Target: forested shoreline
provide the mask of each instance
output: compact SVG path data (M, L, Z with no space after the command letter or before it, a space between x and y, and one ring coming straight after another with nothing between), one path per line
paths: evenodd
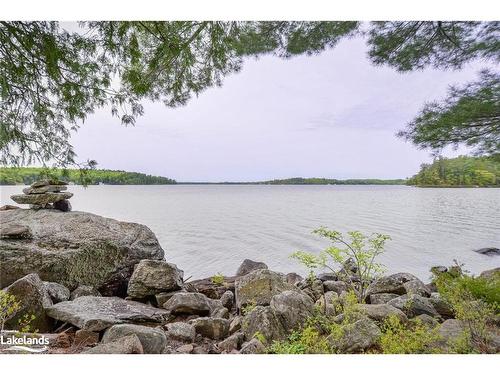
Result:
M450 159L441 157L436 159L432 164L422 164L419 172L407 181L408 185L424 187L471 187L475 186L484 187L500 187L500 160L496 157L482 157L460 156L459 157Z
M51 169L31 167L13 168L6 167L0 169L0 185L14 185L23 184L28 185L40 179L47 178L52 178L76 184L95 185L99 184L120 185L148 185L171 184L176 184L176 180L160 176L155 176L134 172L129 172L118 170L94 169L85 170L71 169Z

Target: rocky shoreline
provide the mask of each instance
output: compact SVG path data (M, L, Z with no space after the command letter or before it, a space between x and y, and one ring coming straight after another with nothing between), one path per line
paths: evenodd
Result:
M269 270L266 264L246 259L232 277L216 277L192 281L184 281L184 272L175 265L164 260L164 252L154 234L143 225L118 221L83 212L64 212L51 207L47 209L25 209L9 206L0 210L0 288L18 301L20 306L16 314L7 319L2 337L38 337L32 333L19 333L19 319L27 314L35 317L29 328L48 341L41 345L13 346L12 341L0 343L0 353L24 352L25 346L42 353L126 353L171 354L238 353L243 354L266 353L270 343L286 339L291 332L299 329L318 312L335 320L343 320L337 306L344 303L351 287L344 276L356 277L349 264L337 273L322 273L306 279L295 273L285 274ZM348 327L342 339L328 338L328 343L340 353L356 353L375 352L381 335L381 324L390 316L396 316L403 325L417 319L437 327L445 347L447 341L459 337L463 329L463 323L456 319L455 312L440 296L434 284L426 284L410 273L398 273L373 280L368 289L366 303L356 305L361 316ZM491 350L500 352L500 335L495 330ZM450 271L445 267L435 267L432 272L445 273ZM485 271L480 277L488 277L497 270Z

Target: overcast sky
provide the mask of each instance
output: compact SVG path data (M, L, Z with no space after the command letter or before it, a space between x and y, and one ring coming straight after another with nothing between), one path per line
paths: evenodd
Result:
M342 41L336 48L315 56L302 56L287 60L268 56L246 61L241 72L226 77L222 87L209 89L183 107L175 109L168 108L160 103L145 103L145 115L139 118L135 127L125 127L105 109L90 116L72 140L80 159L96 159L99 168L120 169L170 177L180 181L250 181L292 177L363 178L404 178L415 174L421 163L430 161L429 152L418 150L411 144L395 136L414 116L426 101L442 98L450 84L462 83L475 78L480 65L470 66L460 72L428 70L404 74L397 73L393 69L372 66L366 56L366 48L362 39Z

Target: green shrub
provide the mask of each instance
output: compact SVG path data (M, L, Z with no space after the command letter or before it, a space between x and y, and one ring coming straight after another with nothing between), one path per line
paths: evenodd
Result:
M211 277L211 282L217 285L223 285L225 277L224 276L222 273L218 273Z
M325 337L323 337L316 327L309 325L301 330L292 332L286 340L282 341L275 341L269 348L267 352L277 354L323 354L330 353L330 348Z
M3 332L4 330L5 323L10 319L17 313L20 308L20 304L14 296L0 289L0 332Z
M310 270L312 275L314 269L321 268L326 268L335 273L339 270L335 269L342 267L346 261L352 260L356 268L355 275L359 278L360 282L353 282L351 276L339 274L339 277L343 277L356 293L358 298L358 302L364 302L366 298L366 290L372 279L382 273L383 268L381 264L375 262L375 258L384 251L385 242L391 237L383 234L375 233L370 236L365 235L358 231L347 232L351 240L346 240L340 232L334 231L322 227L312 232L324 238L329 239L333 245L316 255L308 252L300 251L295 252L290 256L297 260Z
M380 346L383 354L405 354L440 353L442 351L438 345L440 338L437 326L433 328L426 326L421 320L417 319L412 324L408 325L403 324L397 316L389 316L384 322L382 328L382 335L380 341Z

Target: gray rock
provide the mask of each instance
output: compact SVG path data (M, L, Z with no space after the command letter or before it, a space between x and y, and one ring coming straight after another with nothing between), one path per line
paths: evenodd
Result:
M134 265L142 259L163 259L164 253L155 236L147 227L139 224L122 222L83 212L71 212L65 213L55 210L46 210L36 211L23 209L0 211L0 227L14 224L28 227L33 235L31 241L21 241L13 239L0 239L0 287L4 287L30 273L37 273L43 280L57 282L72 290L81 284L94 286L107 295L124 295Z
M397 308L401 310L410 318L423 314L429 315L433 317L439 317L439 314L434 307L431 302L429 298L424 297L417 295L402 295L388 302L388 304Z
M53 192L46 192L48 193L26 195L24 194L12 195L11 198L13 201L19 204L27 204L43 206L57 202L63 200L69 199L74 195L69 192L59 192L61 193Z
M239 310L247 304L269 305L272 297L286 290L297 290L297 288L285 281L283 275L266 269L254 270L248 274L237 279L235 285L236 303Z
M19 304L19 308L15 315L5 322L5 328L10 329L19 329L18 321L26 315L30 316L34 314L35 320L30 325L33 330L38 329L41 333L50 332L52 328L52 322L45 312L45 308L52 306L52 301L43 282L37 274L30 274L12 283L12 284L3 290L14 297Z
M0 239L28 239L32 237L32 235L29 227L22 225L17 224L8 224L0 226Z
M209 299L204 295L200 293L195 293L179 292L172 296L163 306L164 309L175 315L185 314L190 315L196 315L205 316L210 314L211 310L211 305Z
M500 267L499 267L497 268L496 268L484 271L478 277L489 280L493 280L496 278L500 278Z
M183 285L183 271L179 270L176 265L160 260L143 259L135 267L132 275L128 284L127 294L133 298L142 298L160 293L161 292L169 292L181 289Z
M221 307L214 310L210 313L210 316L216 318L221 318L228 319L229 317L229 311L228 309L224 307Z
M399 309L393 306L386 304L357 304L356 306L359 311L366 315L371 319L382 323L391 316L397 316L401 323L407 323L408 319L406 315Z
M86 285L81 285L71 292L70 296L70 300L74 300L75 299L84 296L101 296L101 295L97 289L92 286Z
M220 300L223 306L229 310L231 310L234 304L234 295L232 291L228 290L221 296Z
M248 314L243 317L242 328L244 334L247 340L251 340L258 331L263 336L267 343L271 343L275 340L283 340L286 336L286 330L281 320L272 307L268 306L257 306Z
M446 343L451 344L456 341L463 337L465 329L464 323L458 320L454 319L448 319L443 322L439 328L439 334Z
M237 331L241 329L242 324L242 320L243 320L242 316L237 315L232 319L230 320L229 333L231 335Z
M416 294L425 297L429 297L431 293L431 292L427 286L420 280L418 279L414 279L416 280L411 280L403 284L404 289L405 287L406 294Z
M61 200L53 203L53 208L60 211L65 212L69 212L73 209L69 200Z
M224 340L218 343L217 346L220 350L224 352L229 353L234 350L238 350L244 340L244 334L240 332L238 332L233 334Z
M345 327L343 334L341 338L331 335L327 337L330 345L336 352L345 353L357 353L362 352L374 346L381 336L381 332L377 325L372 320L364 318L357 321Z
M303 279L303 277L293 272L291 273L286 274L286 281L291 284L295 285L302 281Z
M16 209L20 209L20 207L12 205L5 205L0 207L0 211L3 211Z
M121 337L115 341L106 343L102 343L96 346L85 351L84 354L142 354L144 353L141 342L135 334L128 335L130 336Z
M496 255L500 255L500 250L499 248L491 247L485 247L487 248L482 248L474 250L476 252L483 255L493 256Z
M412 319L413 320L417 320L419 321L428 327L432 328L436 327L439 323L436 319L426 314L421 314Z
M70 298L70 290L64 286L58 283L52 282L44 282L44 285L53 303L57 303L69 300Z
M181 292L179 291L175 291L171 292L163 292L155 295L156 305L160 307L162 307L171 297L177 293Z
M312 316L314 311L314 301L308 296L303 293L295 291L285 291L272 297L270 304L271 307L282 321L282 325L288 330L299 329L306 322L308 318Z
M338 294L332 291L328 291L315 302L316 308L320 311L327 316L334 316L338 314L336 305L340 304L340 302Z
M404 285L407 281L418 280L414 275L407 273L398 273L387 276L382 277L376 280L370 284L367 290L367 295L383 293L391 293L401 295L407 293Z
M130 323L153 323L162 324L167 320L169 315L167 311L149 306L138 302L124 300L117 297L106 297L84 296L71 301L61 302L46 309L46 314L57 320L70 323L82 329L93 331L101 331L115 324Z
M196 331L194 327L190 324L182 322L177 322L173 323L166 324L167 332L167 336L172 339L182 341L190 342L194 342L196 337Z
M333 273L334 272L330 272L328 273L322 273L317 275L317 278L323 282L328 281L337 281L338 277L337 274Z
M324 280L323 285L325 291L331 291L335 292L339 295L343 292L347 292L350 288L348 284L346 282L342 281L325 281Z
M265 263L261 262L257 262L249 259L245 259L239 267L236 273L237 278L238 277L246 275L251 272L256 270L263 269L268 269L268 267Z
M314 301L318 300L324 293L324 289L323 284L320 280L316 279L315 278L312 282L310 279L306 279L298 284L297 286L305 293L311 297Z
M22 189L23 193L28 195L31 194L40 194L50 192L58 192L65 191L67 190L67 186L63 185L46 185L38 187L32 188L34 187L29 187Z
M455 314L452 307L449 303L442 299L439 293L432 293L429 300L432 305L438 313L440 315L444 318L446 319L453 318Z
M265 352L265 346L258 339L254 338L253 339L243 344L240 351L240 354L261 354Z
M397 294L389 293L380 293L378 294L374 294L370 295L370 303L373 304L384 304L395 298L399 297L398 296Z
M73 345L78 347L82 347L93 346L99 342L99 334L100 333L91 331L83 330L80 329L75 332Z
M448 272L448 268L444 266L432 266L430 270L431 273L437 276L444 273Z
M176 352L180 354L190 354L193 352L194 348L195 347L191 344L186 344L181 346L176 349Z
M197 334L201 334L202 336L217 340L225 339L228 335L229 329L229 320L220 318L204 317L200 317L202 318L197 318L190 321L190 325L191 323L195 329Z
M158 354L162 353L167 341L165 332L160 328L155 328L132 324L120 324L118 325L114 325L106 330L103 336L102 341L104 344L113 342L119 339L133 334L137 336L141 343L145 354Z

